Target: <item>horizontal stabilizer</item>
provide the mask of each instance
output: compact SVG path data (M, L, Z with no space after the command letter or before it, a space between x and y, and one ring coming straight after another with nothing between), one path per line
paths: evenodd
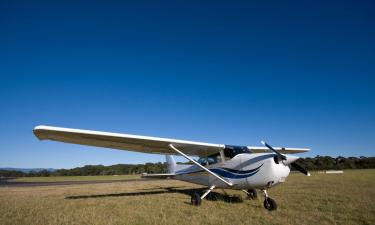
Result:
M160 179L165 179L172 178L176 175L174 174L151 174L143 173L141 177L141 178L145 178Z

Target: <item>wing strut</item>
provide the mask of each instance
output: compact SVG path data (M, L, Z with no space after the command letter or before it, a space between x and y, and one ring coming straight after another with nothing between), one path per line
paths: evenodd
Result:
M220 176L211 171L194 160L193 159L182 152L175 147L174 148L173 144L169 144L169 147L176 152L196 165L207 172L213 176L217 178L225 183L230 186L233 186L233 184L229 182Z

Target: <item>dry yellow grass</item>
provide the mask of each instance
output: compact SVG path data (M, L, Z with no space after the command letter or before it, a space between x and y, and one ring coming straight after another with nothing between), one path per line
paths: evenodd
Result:
M375 225L375 170L356 170L354 171L347 171L343 174L314 174L310 177L306 177L299 174L291 174L286 183L269 190L269 194L278 202L279 209L274 212L268 212L263 207L263 197L256 200L246 200L241 203L230 203L222 201L203 201L202 206L198 207L190 205L190 197L184 191L200 186L174 180L101 184L93 184L62 186L32 187L0 187L0 224L16 225L21 224L35 225L54 224L101 224L232 224L368 224ZM230 194L241 194L245 199L245 195L238 191L229 191Z

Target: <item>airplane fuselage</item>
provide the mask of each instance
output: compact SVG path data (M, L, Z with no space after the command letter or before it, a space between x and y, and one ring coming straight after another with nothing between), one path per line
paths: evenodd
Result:
M249 154L243 153L245 154L239 154L231 159L216 163L211 165L207 165L207 168L211 171L221 176L228 181L233 184L232 188L215 177L211 176L205 171L195 165L187 166L182 166L177 168L175 179L181 180L202 185L209 186L215 185L218 188L242 189L257 188L269 188L281 182L284 182L286 178L290 173L290 169L288 165L281 162L278 163L275 159L275 154L271 153L257 153Z

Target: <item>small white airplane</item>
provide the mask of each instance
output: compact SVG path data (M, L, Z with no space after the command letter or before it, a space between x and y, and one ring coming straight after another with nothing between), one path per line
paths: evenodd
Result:
M273 147L262 141L264 147L238 146L197 142L135 135L103 132L47 126L40 125L34 128L34 134L41 140L51 140L70 143L133 151L146 153L165 154L168 166L168 174L146 174L142 177L151 178L171 178L202 185L209 187L207 191L202 195L194 193L191 198L192 205L200 205L202 200L215 188L241 190L247 194L250 198L256 198L257 194L256 189L260 189L263 193L265 198L264 203L264 207L268 210L272 211L277 209L277 203L267 195L267 189L285 181L290 172L290 166L308 176L311 174L295 162L299 158L288 154L306 152L310 150L306 148L287 148ZM190 161L193 165L181 165L177 164L171 155L178 155L182 156ZM196 156L200 157L198 161L191 158L191 156Z

